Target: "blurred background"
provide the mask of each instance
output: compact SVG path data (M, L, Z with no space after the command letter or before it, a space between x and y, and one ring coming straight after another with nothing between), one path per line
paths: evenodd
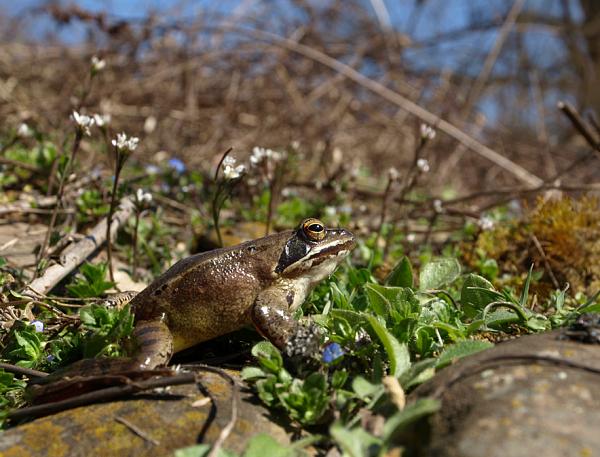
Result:
M111 115L111 129L142 137L140 156L157 161L161 150L184 161L190 168L210 170L224 150L232 146L237 158L246 159L254 146L284 148L293 143L301 150L305 175L326 182L341 173L357 173L364 168L377 177L391 167L403 170L413 163L421 123L432 125L438 135L423 154L430 168L428 189L453 195L514 185L536 186L545 182L586 183L598 178L598 168L586 166L594 155L556 107L558 100L570 102L583 114L596 114L600 108L598 81L600 70L600 2L589 0L413 0L384 0L92 1L6 1L0 2L0 116L6 126L26 122L40 131L58 131L68 123L69 113L81 104L77 94L93 54L109 63L85 102L83 110ZM477 141L474 145L451 134L453 128Z

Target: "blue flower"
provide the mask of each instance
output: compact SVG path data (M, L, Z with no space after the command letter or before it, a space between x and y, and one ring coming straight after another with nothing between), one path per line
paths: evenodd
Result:
M186 171L186 166L183 161L177 158L171 158L173 159L169 159L168 164L169 167L173 169L179 174L180 174Z
M324 348L322 352L322 358L323 362L327 363L331 363L344 355L344 351L338 343L333 342L327 344Z
M30 325L32 325L35 327L35 331L39 333L43 332L44 330L44 323L38 320L34 320L30 322Z
M47 356L46 359L49 362L53 362L55 360L55 356L51 354Z

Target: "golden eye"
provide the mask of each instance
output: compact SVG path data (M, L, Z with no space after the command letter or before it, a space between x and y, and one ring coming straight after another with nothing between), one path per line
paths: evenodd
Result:
M303 221L301 226L304 233L309 240L314 241L320 241L324 239L326 233L324 224L319 220L314 218L310 218Z

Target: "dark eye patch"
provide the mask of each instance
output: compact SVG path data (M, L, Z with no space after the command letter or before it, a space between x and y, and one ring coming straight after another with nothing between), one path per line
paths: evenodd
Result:
M287 242L277 264L275 271L276 273L280 273L286 269L289 266L307 255L311 248L309 244L296 235L293 235Z

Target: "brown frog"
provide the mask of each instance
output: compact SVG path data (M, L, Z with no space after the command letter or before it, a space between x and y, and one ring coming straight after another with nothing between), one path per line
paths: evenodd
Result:
M345 229L328 229L318 219L310 218L305 220L295 229L271 235L235 246L198 254L179 261L144 290L134 297L131 304L136 320L134 335L140 347L134 359L140 368L152 368L166 364L174 353L205 341L239 329L250 323L278 348L283 349L290 338L298 329L299 324L291 315L304 301L315 285L331 274L355 245L354 235Z

